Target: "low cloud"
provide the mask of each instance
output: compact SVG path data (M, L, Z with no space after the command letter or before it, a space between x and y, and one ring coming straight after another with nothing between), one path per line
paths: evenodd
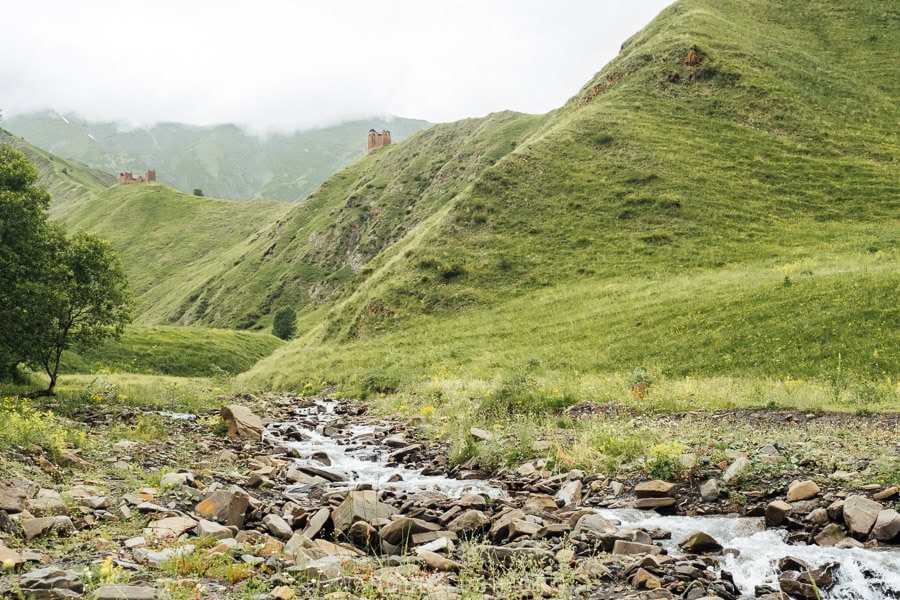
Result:
M380 114L393 114L442 122L508 109L539 114L560 105L617 53L619 46L668 4L666 0L642 0L620 3L575 0L563 2L496 0L492 1L351 0L318 3L263 0L252 2L193 0L189 2L171 0L126 4L109 0L77 2L31 0L4 8L5 32L0 38L0 106L6 115L45 109L77 113L90 120L118 120L135 125L171 120L205 125L233 121L258 132L302 129Z

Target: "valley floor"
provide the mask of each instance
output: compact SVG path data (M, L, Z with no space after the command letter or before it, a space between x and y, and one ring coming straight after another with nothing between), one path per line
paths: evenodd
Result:
M780 409L753 409L648 411L636 398L632 405L580 403L550 416L479 422L453 420L447 408L396 406L403 415L387 415L388 398L369 406L342 401L328 403L338 414L328 416L323 401L287 395L222 397L209 380L152 382L169 395L143 395L153 377L125 393L125 379L112 377L88 396L74 394L50 404L31 405L14 396L4 399L0 436L0 555L10 569L0 579L0 594L16 596L20 587L55 584L75 591L58 597L279 598L651 598L737 597L734 581L709 567L727 558L717 549L688 548L662 555L661 531L620 528L593 515L599 511L649 506L677 515L764 514L771 527L787 528L789 541L841 547L891 545L900 542L900 450L900 413L856 414ZM387 459L387 465L464 479L506 490L505 498L476 493L454 498L405 490L401 481L368 491L336 474L338 456L319 456L314 463L292 460L303 452L258 439L261 423L276 423L283 439L309 440L320 434ZM850 505L877 505L878 523L862 532ZM242 404L257 414L224 420L215 406L225 403ZM900 584L887 576L881 594L900 594Z

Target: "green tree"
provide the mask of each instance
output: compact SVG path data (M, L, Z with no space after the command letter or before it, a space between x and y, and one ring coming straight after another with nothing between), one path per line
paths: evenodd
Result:
M193 190L193 194L194 196L203 197L204 195L202 189L198 188L194 188Z
M48 388L39 394L52 395L56 385L62 352L70 347L85 348L98 344L108 338L119 336L131 318L131 299L126 275L119 259L109 243L91 234L81 232L59 245L56 255L59 260L57 267L43 285L41 301L36 303L31 319L37 322L38 335L31 347L28 362L33 368L42 368L51 379Z
M21 362L46 370L51 382L44 394L52 394L55 388L62 351L72 345L84 347L118 334L129 320L131 302L125 275L118 258L107 243L94 236L80 233L67 240L63 227L48 220L49 193L37 183L38 171L22 154L9 144L0 144L0 325L0 376L10 375Z
M296 314L294 309L288 305L275 312L273 324L273 334L281 339L286 340L293 338L296 333Z
M47 213L50 197L44 188L37 184L38 170L17 150L11 144L0 144L0 324L0 375L8 375L27 356L30 342L35 338L37 322L30 318L30 313L37 300L46 275L53 269L52 255L59 242L62 231L48 222Z

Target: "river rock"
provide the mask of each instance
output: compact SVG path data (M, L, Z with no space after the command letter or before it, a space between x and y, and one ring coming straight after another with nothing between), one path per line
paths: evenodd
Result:
M261 437L263 427L261 419L245 406L234 404L221 407L221 415L228 427L228 438L250 441L259 441Z
M638 509L668 509L674 507L678 499L671 497L653 497L651 498L644 498L638 499L633 506Z
M532 514L546 512L555 512L557 508L557 503L553 496L546 494L531 493L523 506L523 510L527 513Z
M896 496L900 495L900 486L892 486L874 494L873 495L873 499L879 502L883 501L888 500Z
M447 529L454 533L462 535L471 534L484 529L491 523L490 519L486 514L481 511L472 509L464 512L450 521L447 525Z
M677 486L676 484L660 480L652 480L639 483L634 490L637 498L657 498L661 497L674 496Z
M355 490L349 492L344 501L330 513L333 522L335 531L342 532L347 532L352 524L360 520L370 523L376 519L386 519L393 515L395 511L393 507L378 500L377 492L373 490Z
M38 492L38 496L27 501L27 508L30 513L37 517L41 517L67 515L68 513L66 506L60 494L54 490L43 489Z
M877 540L883 542L891 542L897 539L900 534L900 515L895 509L888 509L880 511L872 528L872 537Z
M316 538L321 532L328 533L331 520L331 511L327 508L321 508L310 516L304 529L303 533L311 539Z
M0 544L0 565L8 561L17 566L24 563L24 558L20 553L8 548L1 543Z
M231 529L221 524L204 519L200 519L197 526L198 537L203 538L209 538L215 540L230 538L232 538L234 535Z
M790 484L787 494L787 501L790 503L810 499L817 495L820 491L819 485L809 479L804 481L796 481Z
M170 517L150 522L145 530L145 535L160 538L177 538L183 533L198 526L198 522L189 517L175 516L177 517Z
M712 478L702 484L700 488L700 493L701 497L704 501L711 502L717 500L721 493L720 483L718 479Z
M563 507L573 507L577 506L581 503L583 486L581 480L572 480L562 486L555 496L556 499L561 503Z
M788 503L781 500L776 500L768 504L765 509L765 523L767 527L780 527L785 523L792 512L794 508Z
M96 590L91 597L94 600L155 600L158 598L155 588L130 585L103 585Z
M440 526L418 519L406 517L400 517L381 528L380 535L382 539L392 545L397 546L406 545L413 534L440 531Z
M750 461L745 457L741 456L736 459L726 470L722 477L723 481L728 482L740 476L750 466Z
M679 547L688 552L699 554L711 552L717 552L722 550L722 546L713 537L706 533L701 531L695 531L689 535L687 539L680 543Z
M250 497L248 493L236 486L232 486L229 490L218 490L196 505L195 511L200 517L240 528L243 526L246 511L250 503Z
M657 555L661 553L663 549L659 546L637 542L622 540L616 540L613 545L612 550L612 554L619 555L641 555L646 554L653 555Z
M846 535L844 530L839 524L833 523L829 523L813 538L817 545L825 547L830 547L835 546L842 541L846 539Z
M501 514L492 524L489 533L490 537L495 540L505 540L509 535L509 530L510 526L515 519L523 520L527 517L524 512L518 509L513 509Z
M348 529L347 536L352 543L358 547L363 548L377 548L379 540L378 530L373 526L365 521L357 521Z
M0 510L10 513L17 513L25 510L27 497L25 491L11 485L0 483Z
M808 522L817 525L824 525L829 522L829 518L826 508L817 508L809 513L806 518Z
M434 570L446 572L456 572L461 569L461 565L458 563L434 552L428 551L421 551L416 554L425 562L427 566Z
M304 573L309 579L328 580L335 579L341 576L342 572L341 564L343 560L337 556L327 556L308 562L304 569Z
M572 537L584 536L589 539L594 538L602 538L612 534L618 530L618 526L614 523L598 514L590 513L579 518L571 532Z
M42 517L40 518L21 519L20 524L23 536L26 542L28 542L37 537L51 531L54 525L54 517Z
M263 519L263 523L272 535L285 540L290 538L294 532L291 527L281 516L274 514L268 514Z
M640 567L631 578L631 583L635 588L639 590L643 589L648 590L660 589L662 585L659 577Z
M26 591L26 598L29 594L27 592L33 590L69 590L78 594L83 593L83 585L79 576L76 572L69 570L65 570L53 566L31 571L23 575L20 582L21 588Z
M843 514L844 520L852 534L861 538L867 537L879 514L884 509L882 505L863 496L853 495L846 499L843 506Z

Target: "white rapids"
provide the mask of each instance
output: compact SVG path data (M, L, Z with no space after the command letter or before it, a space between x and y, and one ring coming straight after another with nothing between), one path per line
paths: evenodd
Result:
M720 569L731 573L737 586L745 597L753 598L755 586L766 585L778 589L777 564L780 559L789 556L804 560L813 568L829 562L837 562L839 566L834 574L836 585L822 594L823 600L880 600L900 598L900 551L893 549L876 550L859 548L843 549L806 545L793 545L786 542L787 532L783 530L765 530L763 519L731 516L664 516L633 509L597 510L604 518L618 520L623 527L648 529L657 528L671 532L672 538L662 542L671 555L679 554L678 544L686 539L694 531L701 530L712 536L727 549L735 549L740 553L736 556L726 552Z
M431 492L440 492L450 497L457 497L467 493L482 494L493 499L506 496L505 490L479 479L456 479L448 477L426 475L400 464L388 462L388 456L393 449L372 442L369 438L377 430L375 425L354 425L342 430L340 439L324 434L326 427L341 416L334 413L334 403L319 402L305 411L301 411L299 416L315 417L316 425L311 428L302 420L291 423L294 432L301 434L302 440L288 439L277 430L283 423L270 425L263 434L263 439L276 445L291 449L295 464L312 467L340 475L345 481L330 483L330 489L349 488L368 485L377 490L394 490L408 493ZM331 465L324 465L313 456L326 454ZM286 491L288 495L302 490L303 485Z

